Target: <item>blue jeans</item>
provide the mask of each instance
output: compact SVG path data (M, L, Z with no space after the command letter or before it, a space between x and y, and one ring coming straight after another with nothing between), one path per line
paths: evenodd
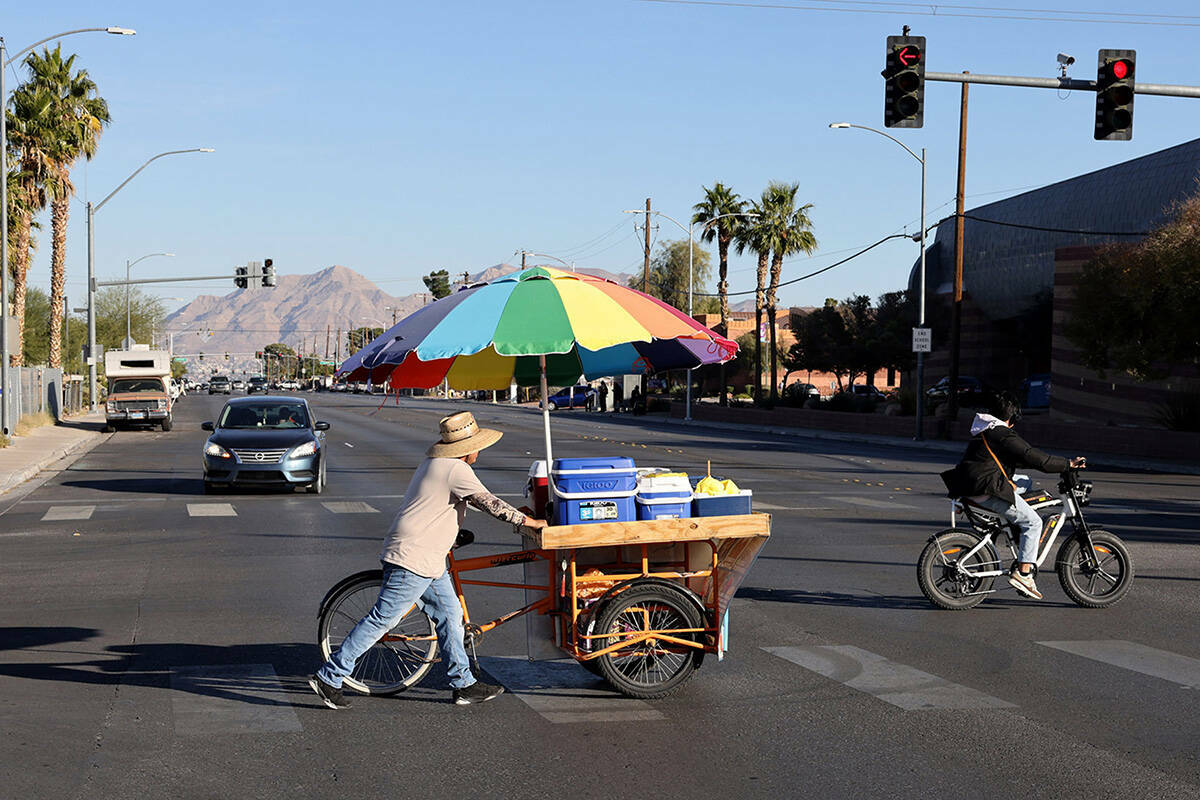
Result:
M1023 563L1036 563L1038 547L1043 525L1041 518L1020 495L1015 495L1015 504L1010 505L1001 498L990 497L979 504L997 513L1005 520L1016 525L1020 531L1018 553L1018 560Z
M417 602L435 624L440 646L448 661L448 673L451 686L456 689L465 688L477 682L471 671L464 643L463 611L448 574L444 571L439 578L425 578L401 567L385 563L380 594L372 609L348 634L337 651L317 672L318 677L330 686L341 687L344 678L351 674L358 659L381 639Z

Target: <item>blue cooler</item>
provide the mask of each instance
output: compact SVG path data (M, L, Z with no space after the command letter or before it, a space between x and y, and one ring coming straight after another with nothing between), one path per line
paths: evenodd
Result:
M554 501L553 525L569 525L603 522L632 521L636 519L634 496L637 492L637 475L633 460L627 457L604 458L566 458L554 460L550 486Z
M638 489L636 499L638 520L652 520L691 517L692 489L687 475L682 473L653 474L640 474L638 481Z

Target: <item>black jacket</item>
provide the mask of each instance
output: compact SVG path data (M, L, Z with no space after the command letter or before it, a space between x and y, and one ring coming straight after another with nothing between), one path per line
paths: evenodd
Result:
M1069 459L1048 454L1029 445L1010 427L998 426L986 430L972 439L957 467L941 474L951 497L964 497L987 495L1005 500L1009 504L1015 503L1015 495L1010 478L1018 468L1034 469L1047 473L1060 473L1069 469Z

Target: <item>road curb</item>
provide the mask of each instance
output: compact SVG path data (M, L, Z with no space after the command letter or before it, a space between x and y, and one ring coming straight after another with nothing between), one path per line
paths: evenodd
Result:
M0 496L4 495L35 477L50 465L81 450L85 452L112 435L97 431L88 431L84 437L70 443L59 446L47 452L36 461L11 471L0 479Z

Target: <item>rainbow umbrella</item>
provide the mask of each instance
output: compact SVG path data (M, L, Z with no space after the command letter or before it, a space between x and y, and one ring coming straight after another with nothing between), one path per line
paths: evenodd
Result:
M570 385L581 376L588 380L611 375L640 374L719 363L735 357L738 346L680 311L642 292L593 276L546 267L532 267L487 283L471 286L415 311L341 364L336 375L349 380L388 381L393 388L434 388L444 381L458 390L499 389L541 383L548 464L551 460L548 409L545 402L548 384Z

